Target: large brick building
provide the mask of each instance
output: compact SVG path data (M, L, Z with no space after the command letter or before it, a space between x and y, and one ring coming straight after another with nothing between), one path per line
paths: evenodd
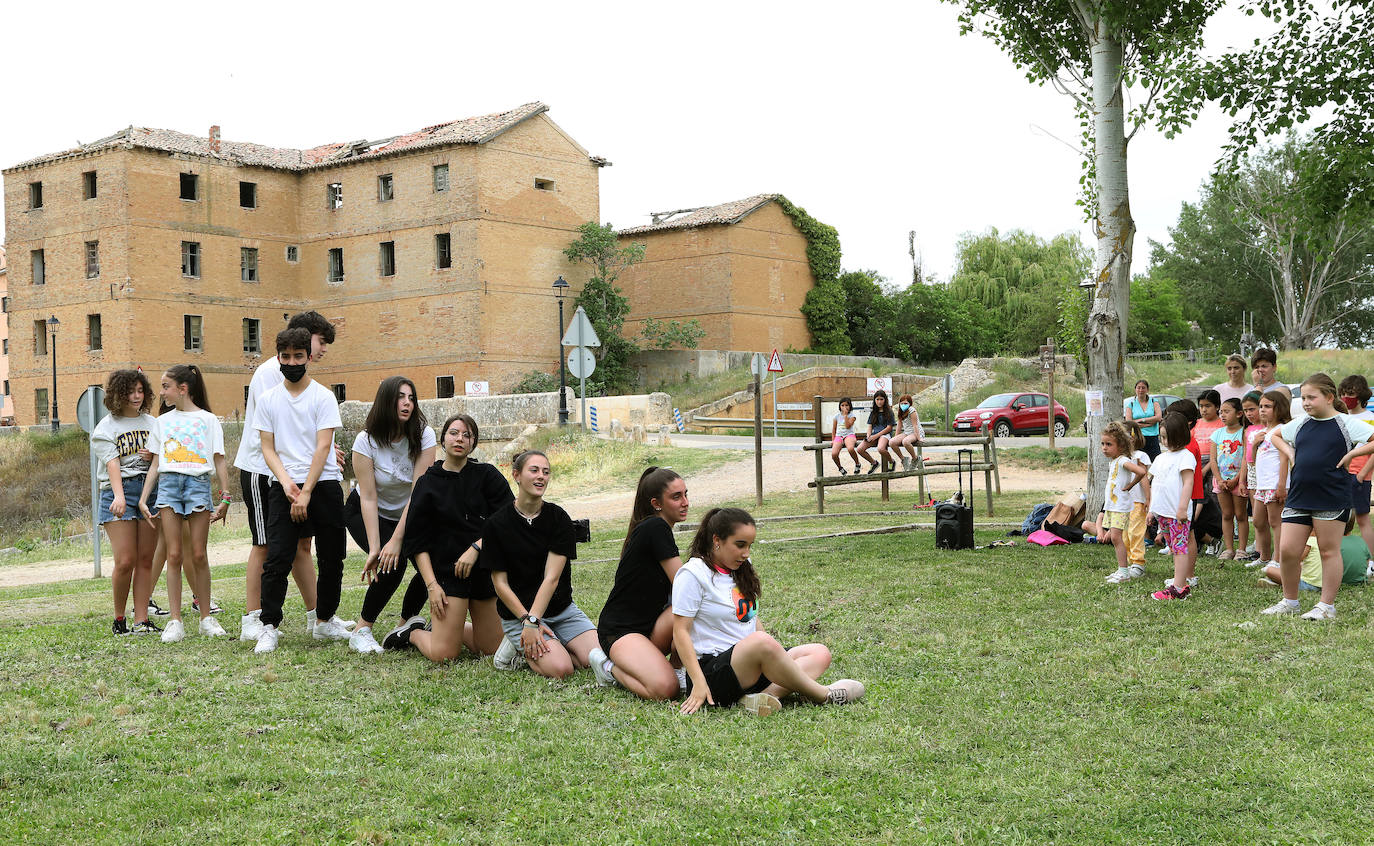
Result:
M763 194L723 204L657 216L652 224L619 230L621 241L646 244L645 260L625 271L618 280L631 304L626 324L626 336L638 334L648 318L664 322L697 319L706 333L698 345L703 349L736 350L805 349L812 343L800 306L815 281L806 256L807 241L779 205L776 194Z
M545 104L532 103L507 112L441 124L381 141L336 143L301 151L221 140L218 126L203 137L134 126L78 148L33 159L3 171L9 273L10 387L20 425L47 421L53 350L43 324L52 315L60 320L56 347L60 417L70 423L82 388L102 382L111 369L139 365L152 375L175 363L196 362L207 375L213 410L227 417L241 412L251 371L272 349L285 315L304 308L317 308L339 326L339 340L312 375L350 399L370 399L382 377L403 372L418 382L422 397L462 393L464 380L488 380L496 390L528 371L554 367L557 308L550 285L562 274L578 289L585 276L561 255L581 222L599 219L598 168L603 165L549 119Z
M5 425L11 420L14 413L9 377L9 351L8 316L9 301L7 292L8 278L6 259L6 251L0 246L0 301L3 305L4 314L0 314L0 341L3 345L0 351L0 382L3 386L0 393L0 425Z

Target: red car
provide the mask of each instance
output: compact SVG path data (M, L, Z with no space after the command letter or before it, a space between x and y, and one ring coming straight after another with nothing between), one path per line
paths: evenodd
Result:
M959 412L954 418L953 429L957 431L969 430L977 431L985 422L997 437L1030 434L1045 434L1048 430L1049 396L1043 393L1024 392L997 394L982 401L977 407ZM1068 429L1069 417L1067 410L1056 401L1054 405L1054 433L1056 437L1064 437Z

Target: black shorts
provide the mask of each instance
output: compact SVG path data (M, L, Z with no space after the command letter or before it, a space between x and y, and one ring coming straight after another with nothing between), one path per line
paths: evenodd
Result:
M446 596L477 601L494 599L496 595L489 570L481 569L474 565L465 579L455 576L451 565L447 567L440 567L436 574L436 581L444 591ZM447 573L439 572L447 569Z
M742 688L731 664L733 646L723 652L715 655L698 655L698 661L715 705L725 708L736 703L745 695L762 691L773 683L762 673L758 680L747 689ZM690 696L693 685L690 674L687 676L687 692Z
M240 482L250 530L252 546L266 546L269 509L268 500L268 488L272 476L240 470Z
M1354 497L1353 507L1356 514L1361 515L1369 514L1371 507L1371 494L1374 487L1374 480L1368 480L1360 482L1352 478Z

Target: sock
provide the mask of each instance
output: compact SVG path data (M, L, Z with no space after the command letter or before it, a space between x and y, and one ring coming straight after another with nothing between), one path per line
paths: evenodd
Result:
M1117 571L1118 575L1124 576L1129 575L1130 571L1129 567L1119 567Z
M1316 605L1324 610L1335 611L1334 603L1330 603L1330 604L1319 601Z
M1300 605L1299 600L1295 599L1290 599L1284 598L1283 601L1288 607L1299 607Z
M123 615L121 615L114 618L116 622L123 621L127 618Z

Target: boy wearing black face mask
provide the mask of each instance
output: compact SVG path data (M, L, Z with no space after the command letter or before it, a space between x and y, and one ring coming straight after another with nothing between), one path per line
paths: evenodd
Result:
M267 552L261 583L261 629L254 652L265 653L276 649L287 582L300 538L314 536L318 568L316 591L318 619L313 635L316 640L344 640L350 633L334 616L339 604L346 542L342 477L333 444L333 432L342 424L335 394L306 375L311 341L309 330L295 327L279 333L275 342L284 383L262 394L253 422L260 433L263 457L273 476L270 486L267 527Z

